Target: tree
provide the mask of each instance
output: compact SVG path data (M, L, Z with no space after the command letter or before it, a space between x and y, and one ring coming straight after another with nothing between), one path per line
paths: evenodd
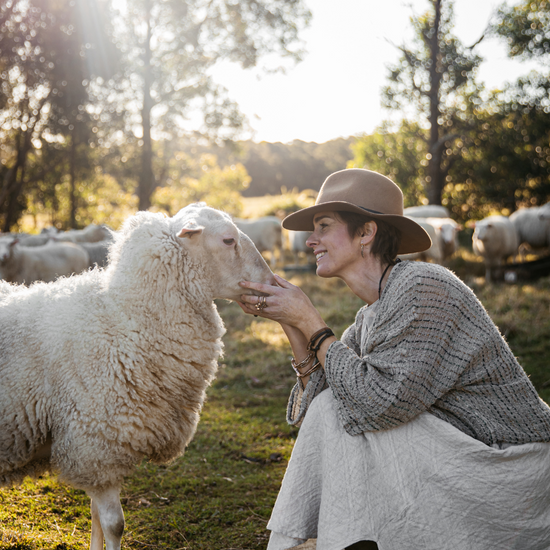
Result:
M67 166L71 176L72 202L71 217L74 224L76 216L76 200L75 196L78 144L88 142L92 133L86 108L88 97L85 83L95 74L105 74L106 66L98 63L95 53L104 53L105 37L97 32L84 36L78 32L80 21L94 19L96 3L78 0L67 6L65 2L48 0L9 0L0 6L0 84L2 91L0 95L0 137L2 144L0 203L0 214L3 218L3 226L6 231L15 223L25 206L25 188L32 184L28 162L29 156L46 144L55 144L58 150L65 146ZM38 152L35 159L42 157Z
M141 161L138 187L139 207L143 209L149 208L151 194L160 182L154 173L153 156L153 138L174 139L189 129L189 117L198 110L202 112L203 122L201 130L207 138L229 139L243 126L243 118L237 107L211 79L210 70L218 61L225 59L239 63L244 68L253 67L263 58L275 59L280 56L296 61L302 56L298 32L308 23L310 14L303 4L303 0L135 0L127 0L122 6L115 21L115 38L125 57L126 68L125 85L120 91L133 123L141 128ZM139 112L130 110L132 104L139 105Z
M425 177L426 193L430 204L441 204L443 190L450 177L449 172L460 152L453 144L470 125L464 114L468 104L480 94L475 82L476 70L482 59L467 48L452 34L453 20L453 6L451 0L429 0L430 10L423 15L410 18L415 33L412 46L400 45L401 56L397 64L389 67L389 85L383 90L383 106L395 110L404 110L411 107L419 121L419 135L426 143L428 164Z
M361 136L351 147L355 157L348 164L349 168L363 168L376 171L387 176L399 185L404 194L405 206L412 206L422 203L427 203L426 191L422 183L425 179L428 162L426 158L427 148L426 140L421 137L424 133L417 123L404 120L396 130L390 124L384 123L371 135Z
M490 27L490 32L506 40L510 56L526 59L535 58L544 58L550 54L550 2L546 0L522 0L519 4L510 7L506 4L501 5L497 11L494 22Z

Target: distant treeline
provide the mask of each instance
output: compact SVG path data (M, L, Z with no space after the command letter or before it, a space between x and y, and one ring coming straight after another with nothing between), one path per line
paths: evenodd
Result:
M302 191L308 189L319 190L323 182L330 173L346 168L348 162L352 160L354 156L351 146L357 139L353 137L339 138L322 143L306 142L298 139L286 144L278 142L273 143L264 141L257 143L250 141L239 142L235 149L220 148L212 151L217 157L219 165L224 166L233 162L238 162L242 163L251 179L249 186L242 192L242 196L258 196L280 194L282 189Z

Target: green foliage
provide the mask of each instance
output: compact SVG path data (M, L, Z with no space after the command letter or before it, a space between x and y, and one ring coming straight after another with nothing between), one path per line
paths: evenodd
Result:
M121 496L127 524L122 549L158 548L195 550L230 549L264 550L268 544L266 526L298 431L285 422L286 400L296 379L289 363L290 348L278 324L245 315L235 303L219 302L218 307L228 330L224 337L225 355L216 380L208 391L208 396L197 431L184 456L163 467L145 462L125 481ZM45 476L36 481L26 480L21 487L0 489L0 550L84 550L88 548L91 524L88 499L84 492L57 483L53 476ZM546 359L550 354L550 278L519 286L487 285L471 274L483 271L482 264L463 254L454 259L451 267L471 285L509 342L543 399L550 402L550 368ZM294 277L289 280L304 289L339 338L363 303L339 280L327 280L308 274Z
M103 34L104 24L83 28L82 21L101 20L100 11L96 3L74 2L67 6L59 2L43 2L39 0L9 0L0 4L0 139L2 143L0 173L2 184L0 191L0 218L6 231L16 223L26 205L23 194L36 183L29 175L29 157L44 139L53 144L71 136L71 143L88 143L93 132L89 124L87 81L94 76L109 77L116 56L112 52L103 59L110 62L100 63L100 57L108 51L108 42ZM64 162L68 165L76 161L73 150L66 148Z
M487 95L485 102L474 109L472 113L479 126L465 135L460 158L451 170L452 184L445 187L445 195L454 212L459 216L479 219L493 210L508 215L518 208L542 204L550 200L550 110L547 104L550 81L543 75L532 73L501 90L495 90Z
M547 56L550 52L550 3L546 0L523 0L513 6L501 5L497 12L496 21L491 25L490 32L505 39L511 57L519 57L526 59Z
M267 194L278 194L282 188L302 191L308 189L319 190L326 177L336 171L344 169L348 161L354 158L349 146L354 142L354 138L339 138L321 144L296 140L288 144L263 142L255 143L250 141L241 143L242 153L242 161L252 179L251 186L243 195L248 196L261 196Z
M157 188L152 197L152 209L156 211L163 211L171 216L190 203L202 201L206 202L209 206L223 210L235 216L240 215L242 209L241 198L242 191L248 187L250 179L243 165L239 164L224 167L223 169L218 166L216 157L212 155L202 155L196 162L189 158L181 164L184 154L177 154L171 163L167 180L167 185ZM182 164L186 169L181 170Z
M448 181L447 177L458 152L452 143L472 120L466 121L463 112L478 93L475 77L481 58L463 46L453 33L453 4L451 0L429 0L430 9L422 15L410 19L415 33L411 46L400 46L401 56L396 65L389 66L388 84L383 90L382 104L388 109L411 111L418 128L427 128L422 132L418 132L418 138L426 140L426 155L422 160L427 161L427 169L424 178L429 203L440 204L444 185ZM389 156L397 156L397 151L390 151Z
M426 191L424 185L427 161L425 158L427 153L427 145L424 139L425 132L417 123L409 122L404 120L397 131L392 131L391 126L384 124L371 135L366 135L358 138L351 148L354 154L354 159L348 163L348 168L363 168L376 171L387 176L399 185L404 194L405 206L413 206L419 204L427 203Z
M300 192L296 189L288 191L283 187L280 195L259 197L254 201L244 199L249 204L254 204L254 208L248 208L248 217L275 216L282 218L289 214L306 207L312 206L315 202L317 192L310 190L305 190Z

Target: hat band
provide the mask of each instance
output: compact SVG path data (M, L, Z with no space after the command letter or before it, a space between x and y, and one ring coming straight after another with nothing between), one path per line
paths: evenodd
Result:
M385 215L381 212L365 208L361 206L358 206L362 209L368 212L376 214Z

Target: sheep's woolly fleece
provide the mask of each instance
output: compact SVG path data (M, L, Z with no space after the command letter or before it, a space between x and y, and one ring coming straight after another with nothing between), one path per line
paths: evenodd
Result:
M212 300L216 295L215 288L231 270L239 277L243 260L237 256L234 264L226 265L227 257L218 262L216 253L192 239L177 236L187 217L201 215L206 221L205 236L209 225L228 225L238 240L238 232L226 215L212 209L189 207L173 218L143 212L131 217L115 236L108 269L97 269L52 283L37 283L28 288L0 282L0 485L20 482L25 475L36 475L47 468L58 471L62 480L80 488L117 485L143 457L147 457L156 462L166 462L181 454L194 434L207 387L215 375L225 329ZM269 270L255 249L250 256L264 276ZM51 442L51 465L47 457L30 461L40 448L48 447Z

